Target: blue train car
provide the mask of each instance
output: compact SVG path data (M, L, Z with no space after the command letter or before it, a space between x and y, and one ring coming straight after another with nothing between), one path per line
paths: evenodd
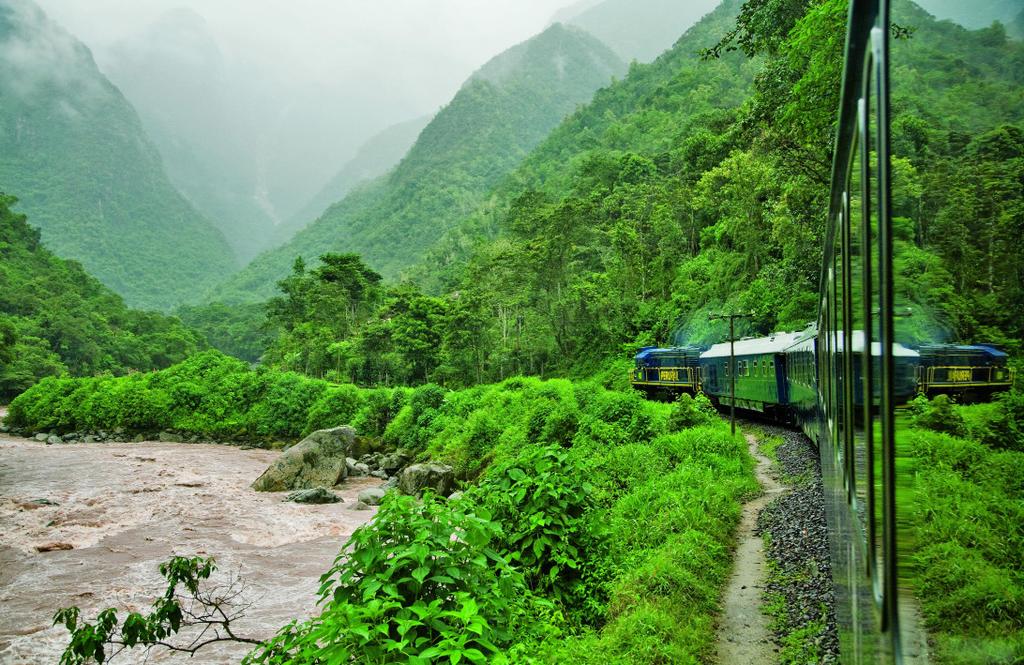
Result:
M920 363L917 369L917 383L920 392L930 397L940 394L952 395L964 401L989 400L995 392L1010 390L1013 380L1012 370L1007 366L1008 355L997 348L987 345L967 345L935 344L919 347Z
M700 390L699 369L700 347L691 346L665 348L651 347L644 347L635 355L635 368L631 371L630 382L633 387L644 392L650 396L661 395L669 397L685 392L694 393Z

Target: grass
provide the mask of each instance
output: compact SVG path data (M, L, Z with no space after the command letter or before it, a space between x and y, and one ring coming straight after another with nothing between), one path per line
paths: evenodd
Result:
M582 663L698 663L712 657L716 637L714 619L731 565L734 532L744 500L760 492L743 436L732 436L727 425L694 400L676 405L646 401L637 392L608 389L596 381L543 380L519 377L455 392L431 384L413 389L370 390L334 385L289 373L255 369L211 351L164 371L116 378L44 380L15 400L11 411L19 428L73 431L120 426L143 431L166 428L227 438L294 439L313 429L349 423L388 449L403 448L418 458L450 463L463 487L490 482L488 474L528 457L533 448L555 446L567 454L564 472L585 485L589 506L585 521L593 542L605 543L599 551L586 552L585 599L572 589L575 608L551 606L550 615L511 637L503 658L517 662Z
M931 639L935 662L952 664L967 663L1016 663L1024 661L1024 476L1024 455L1017 444L1000 439L999 444L1018 449L998 450L977 440L973 436L992 431L991 423L1003 417L1000 404L992 403L956 408L966 426L967 436L957 436L920 428L903 431L901 444L914 471L900 498L907 533L909 572Z

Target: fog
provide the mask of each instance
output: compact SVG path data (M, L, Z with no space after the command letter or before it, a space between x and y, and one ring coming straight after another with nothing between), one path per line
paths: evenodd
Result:
M474 70L500 51L539 32L568 0L228 0L36 0L48 14L90 47L99 66L139 110L151 133L165 132L193 143L187 150L218 169L235 169L236 173L222 173L226 183L248 181L246 192L274 222L286 218L312 197L368 137L393 124L438 110ZM154 138L163 151L168 139Z

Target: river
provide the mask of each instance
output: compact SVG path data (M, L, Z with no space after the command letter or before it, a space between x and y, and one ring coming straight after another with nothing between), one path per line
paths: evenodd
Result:
M149 442L122 444L103 443L51 445L0 435L0 664L56 663L67 641L67 630L50 626L55 609L76 604L90 620L100 609L111 606L144 611L163 588L156 566L174 554L216 556L220 574L237 573L249 586L245 597L254 604L237 626L235 633L264 639L292 618L308 616L315 611L318 577L329 567L349 535L374 515L374 510L351 511L359 490L379 484L377 479L351 479L337 492L345 503L326 505L302 505L284 502L282 493L256 493L248 485L278 456L277 452L215 445ZM192 657L153 650L148 662L236 663L248 651L244 645L219 644ZM142 652L123 654L113 662L143 662ZM54 544L73 549L38 552L37 547ZM39 504L41 498L58 505Z

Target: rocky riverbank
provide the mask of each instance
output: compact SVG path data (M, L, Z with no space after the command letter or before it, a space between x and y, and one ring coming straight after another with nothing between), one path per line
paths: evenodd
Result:
M351 477L335 490L342 502L318 505L285 502L283 492L256 492L248 486L281 454L274 451L212 445L151 441L135 443L65 443L54 445L0 435L0 664L56 662L68 636L64 629L50 627L52 614L58 608L77 604L87 617L108 606L143 610L161 587L157 565L174 554L215 556L222 572L237 572L250 584L249 599L256 603L238 627L243 634L264 638L292 618L314 612L319 576L328 568L349 534L375 514L375 509L352 511L361 491L379 486L380 478ZM225 645L200 654L202 663L237 662L246 651L244 646ZM141 662L141 654L127 658L122 662ZM165 657L155 653L150 662L162 662Z

